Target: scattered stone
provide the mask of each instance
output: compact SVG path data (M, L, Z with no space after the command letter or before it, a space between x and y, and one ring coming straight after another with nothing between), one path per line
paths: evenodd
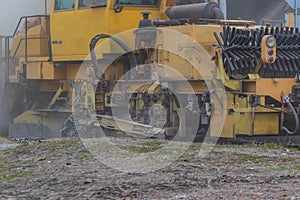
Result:
M199 159L198 154L202 144L195 144L179 159L165 168L149 173L126 173L109 167L97 160L80 160L76 159L86 150L78 138L65 140L44 141L41 143L23 144L15 150L0 152L0 199L121 199L223 199L290 199L295 200L299 199L299 194L300 173L297 167L300 162L300 150L284 150L286 156L280 156L282 149L267 149L258 147L240 146L236 147L228 146L217 146L207 157ZM121 146L132 146L140 140L121 139L113 139ZM145 139L140 141L145 143ZM46 162L41 162L46 158Z
M46 160L46 156L44 156L36 158L37 161L42 161Z
M84 184L91 184L93 182L92 179L88 178L84 181Z
M285 153L290 154L293 152L288 149L285 149Z

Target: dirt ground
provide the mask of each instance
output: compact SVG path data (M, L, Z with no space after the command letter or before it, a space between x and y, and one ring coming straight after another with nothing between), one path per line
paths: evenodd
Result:
M109 168L93 157L84 147L79 139L62 139L57 140L34 142L26 142L15 148L11 149L0 150L0 199L142 199L146 200L155 199L289 199L293 200L300 199L300 149L288 149L275 145L265 145L261 146L251 145L236 146L232 145L217 145L207 157L198 159L197 154L201 144L193 144L185 154L167 167L150 173L129 174ZM153 150L152 145L158 145L157 141L148 140L140 142L139 148L128 148L132 150L145 152ZM129 139L123 139L130 145ZM146 142L148 146L141 148Z
M0 143L9 143L7 144L15 143L13 140L3 137L0 137Z

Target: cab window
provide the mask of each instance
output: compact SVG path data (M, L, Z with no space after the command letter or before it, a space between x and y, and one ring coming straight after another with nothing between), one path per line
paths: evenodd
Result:
M127 5L139 5L146 6L144 5L149 6L157 6L158 4L158 0L116 0L117 5L118 4Z
M79 8L95 7L99 6L103 6L107 5L107 0L79 0Z
M75 0L55 0L54 10L71 10L75 8Z

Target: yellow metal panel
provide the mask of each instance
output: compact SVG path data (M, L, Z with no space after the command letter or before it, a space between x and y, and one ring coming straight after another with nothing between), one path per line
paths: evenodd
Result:
M81 65L79 64L70 64L66 66L66 79L68 80L72 80L76 79L77 74ZM86 71L81 71L81 74L86 74ZM86 66L84 67L80 68L83 70L85 69L86 70Z
M274 134L278 134L279 132L279 114L277 113L261 113L255 112L254 117L254 126L252 127L253 120L252 113L250 112L235 112L234 117L234 131L235 135L239 134L250 135L257 135Z
M196 59L200 57L194 52L196 47L191 44L187 44L183 42L178 46L174 46L178 43L170 44L163 44L171 49L177 49L177 55L173 55L172 53L169 53L168 56L165 56L163 64L165 64L171 67L176 70L180 74L188 79L201 79L204 75L199 73L199 70L207 68L207 62L200 60ZM191 38L200 45L202 45L204 49L201 53L203 57L212 57L215 53L215 49L211 45L217 42L212 33L213 31L217 32L221 31L220 26L212 25L186 25L184 26L178 26L168 27L168 28L179 32ZM178 77L178 73L173 73L169 70L170 71L165 71L166 76L174 78ZM197 69L194 68L189 62L197 63ZM182 59L179 55L185 56L186 60ZM216 64L212 62L212 65Z
M251 130L252 122L251 113L237 112L235 112L234 115L234 126L235 130L234 131L235 135L239 134L243 134L250 135L252 131Z
M52 62L29 62L25 65L27 66L26 73L27 80L28 79L34 79L53 80L57 79L55 80L65 79L66 77L66 69L62 67L63 68L56 68L54 67Z
M48 35L45 35L44 31L43 30L42 25L38 25L29 29L27 35L28 33L27 39L28 37L27 44L27 55L30 56L48 56ZM14 40L10 56L14 57L15 56L20 57L24 57L25 55L25 34L26 33L22 32L18 34Z
M27 79L41 79L41 63L39 62L31 62L27 64L26 75Z
M241 92L246 93L255 93L256 91L256 81L251 80L247 80L245 81L241 81L241 87L242 85Z
M169 58L165 64L169 67L163 70L165 71L159 75L162 75L169 78L181 78L182 80L182 77L189 78L191 78L192 77L190 64L185 60L181 58L180 57L180 56L169 53L168 59ZM170 66L173 69L171 70L170 70Z
M255 113L254 122L254 134L257 135L274 134L278 134L279 132L279 116L281 116L277 113Z
M46 79L51 80L55 78L54 70L55 71L53 64L52 66L51 66L47 64L44 65L44 64L41 66L42 70L42 79Z
M159 7L155 8L156 7L151 7L135 6L137 7L131 6L124 6L123 11L120 13L116 14L113 10L109 10L108 13L108 32L112 34L116 34L127 30L139 28L138 27L139 22L142 18L141 11L145 10L149 10L151 12L150 17L150 19L154 19L156 18L163 19L167 19L166 15L159 10Z
M288 26L290 27L294 27L295 22L294 24L294 17L295 19L294 13L288 13Z
M62 68L58 68L54 67L53 63L49 62L45 62L41 63L41 71L42 69L41 78L43 79L50 80L54 80L54 79L58 80L62 79L62 80L66 78L66 69L61 67Z
M53 81L45 80L44 82L43 80L39 86L39 91L50 92L56 92L60 85L59 81Z
M65 11L53 11L53 3L52 3L50 15L51 17L51 35L53 55L53 60L56 61L79 60L84 60L89 52L89 43L94 36L98 34L106 34L113 35L131 29L136 29L140 20L142 19L141 11L146 10L150 10L151 12L150 18L153 19L155 18L166 19L166 15L160 11L158 7L128 6L124 6L122 12L116 13L113 9L113 1L108 1L109 6L105 7L78 9Z
M224 124L220 137L225 138L234 138L234 116L232 115L228 115L227 113ZM212 132L211 135L213 137L219 137L219 135L216 135L218 134ZM213 127L213 124L212 125Z
M238 108L247 108L249 107L248 102L248 96L238 95L238 94L234 96L235 98L235 107Z
M204 92L207 88L204 81L189 81L189 85L187 89L187 83L183 80L182 82L178 81L176 82L172 82L172 89L178 93L186 94L190 92L199 93L204 93Z
M96 9L70 10L71 11L55 12L51 13L51 34L53 57L53 61L64 60L75 60L75 58L78 60L84 60L89 52L89 42L91 41L92 37L99 33L99 26L105 26L105 18L102 11L106 8L98 8Z
M232 108L233 100L233 96L229 94L227 94L226 97L226 101L227 105L226 106L227 110L223 112L225 112L225 119L222 131L220 137L227 138L233 138L234 136L234 113L232 113L230 109ZM211 133L212 136L219 137L216 133ZM211 126L214 126L214 124L211 124Z
M222 27L221 26L213 25L188 25L184 26L172 26L167 28L172 29L180 32L187 35L202 45L208 52L212 57L215 53L214 46L213 48L212 44L217 44L217 42L213 34L211 33L216 32L218 32L217 33L222 31Z
M272 79L260 79L256 80L256 90L257 94L266 96L270 96L277 100L281 102L281 94L282 92L286 95L290 94L292 91L292 84L293 86L296 82L297 81L293 78L280 78L275 81Z
M227 138L234 138L234 114L232 111L234 99L234 97L231 93L227 92L226 95L226 109L225 120L222 132L220 137ZM210 135L214 137L219 137L218 133L215 133L211 132ZM211 124L211 126L216 126L215 124Z

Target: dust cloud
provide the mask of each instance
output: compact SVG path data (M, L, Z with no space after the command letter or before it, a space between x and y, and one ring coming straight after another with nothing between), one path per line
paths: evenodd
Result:
M44 0L0 0L0 136L7 136L7 124L10 119L9 118L8 114L5 109L4 103L5 99L4 98L5 94L4 85L4 66L5 68L4 61L4 38L1 36L8 36L12 35L16 28L19 20L23 16L27 16L31 15L44 14ZM50 0L48 0L49 5Z

